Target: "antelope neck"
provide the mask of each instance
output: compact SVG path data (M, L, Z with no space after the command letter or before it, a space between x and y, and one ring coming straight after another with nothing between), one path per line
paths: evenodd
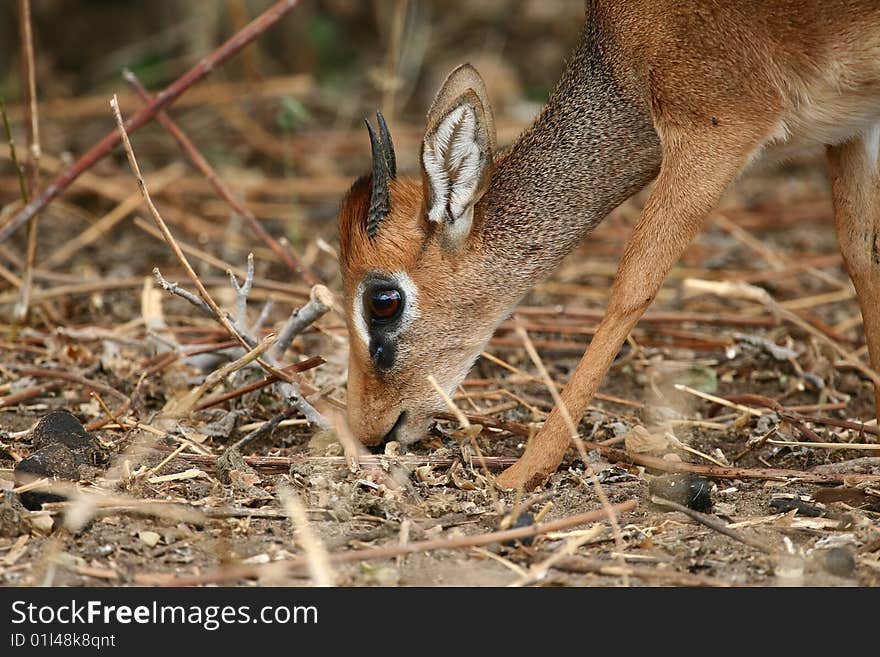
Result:
M598 38L587 29L581 38L546 106L534 123L496 163L489 189L482 200L481 244L482 276L513 297L504 303L518 299L549 272L615 207L648 183L658 173L661 158L659 139L654 129L647 102L615 80L603 57ZM499 262L510 265L499 268Z

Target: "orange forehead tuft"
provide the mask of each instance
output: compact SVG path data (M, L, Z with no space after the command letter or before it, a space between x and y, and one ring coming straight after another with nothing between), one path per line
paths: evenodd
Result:
M372 177L367 175L355 181L342 203L339 216L339 246L340 266L345 281L353 281L368 271L397 271L406 269L415 262L430 229L424 215L421 180L401 178L390 180L391 210L381 224L377 234L372 240L368 237L366 227L372 189Z

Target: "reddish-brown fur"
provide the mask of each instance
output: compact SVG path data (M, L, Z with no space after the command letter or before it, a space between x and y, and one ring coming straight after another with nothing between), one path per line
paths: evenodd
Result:
M370 271L407 272L419 290L419 318L402 338L405 349L397 370L390 374L376 374L352 325L348 412L354 430L369 444L379 443L403 409L411 416L405 427L407 441L426 428L429 415L443 406L424 378L433 373L447 389L456 385L497 324L528 289L551 269L616 205L656 176L655 187L626 246L605 317L561 397L575 419L583 413L624 340L731 181L758 155L812 143L827 145L838 233L846 264L858 292L872 367L880 368L880 217L875 130L880 124L880 4L867 0L705 0L701 2L589 0L584 33L541 117L503 156L495 156L488 189L477 197L473 227L453 248L443 237L449 226L427 221L424 180L403 177L391 183L391 212L372 242L363 230L371 185L369 179L358 182L344 203L340 219L341 260L348 313L359 281ZM560 411L556 408L517 464L497 478L501 486L533 485L555 470L570 442ZM430 117L441 117L456 107L465 90L477 95L478 106L488 107L485 91L468 82L475 74L455 72L435 102Z

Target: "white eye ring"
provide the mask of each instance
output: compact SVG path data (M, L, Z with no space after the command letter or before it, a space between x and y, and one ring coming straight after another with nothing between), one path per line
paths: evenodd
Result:
M398 321L393 323L393 329L390 324L389 337L395 337L399 335L420 315L418 305L418 292L416 286L408 274L400 271L388 274L376 274L367 276L359 283L352 301L352 309L353 323L356 333L364 345L368 346L370 341L369 324L367 320L369 316L368 309L364 307L364 299L367 288L374 285L377 278L381 278L389 283L389 288L398 288L402 294L403 307Z

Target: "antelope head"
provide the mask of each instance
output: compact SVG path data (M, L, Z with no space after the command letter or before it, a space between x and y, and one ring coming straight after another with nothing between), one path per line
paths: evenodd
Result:
M342 203L339 220L340 257L350 346L347 407L350 426L364 445L377 445L392 438L405 445L423 438L435 413L446 410L443 400L426 378L431 374L450 396L464 378L507 310L489 291L489 272L498 279L498 261L490 270L481 233L485 212L479 201L487 191L492 174L495 128L483 81L469 64L452 71L430 108L421 149L421 177L399 176L391 136L380 113L376 130L367 122L372 154L372 172L356 181Z

